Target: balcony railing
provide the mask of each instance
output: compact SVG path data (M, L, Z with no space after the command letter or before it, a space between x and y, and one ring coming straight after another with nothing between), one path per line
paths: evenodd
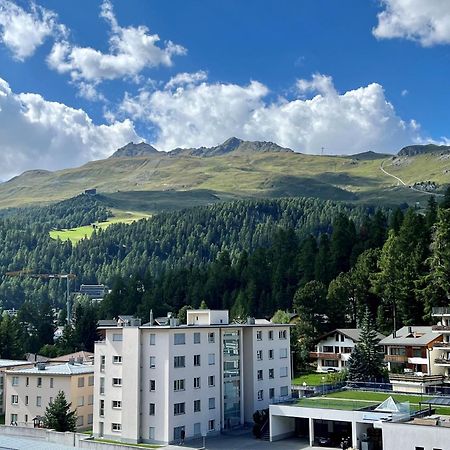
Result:
M437 348L436 349L440 348L449 349L450 351L450 342L438 342L434 344L433 343L433 348Z
M406 363L408 359L409 358L405 355L385 355L384 359L386 362L397 363Z
M435 364L444 365L450 365L450 361L449 359L441 358L437 358L434 360Z
M340 353L334 353L314 352L310 352L309 354L310 358L317 359L317 358L324 359L335 360L339 360L340 358Z
M397 381L410 382L419 383L442 382L444 377L441 375L425 375L401 374L389 374L389 379L392 383L392 381Z
M433 307L432 310L432 314L433 316L437 316L450 315L450 307Z
M450 333L450 325L433 325L432 327L432 331L449 331Z

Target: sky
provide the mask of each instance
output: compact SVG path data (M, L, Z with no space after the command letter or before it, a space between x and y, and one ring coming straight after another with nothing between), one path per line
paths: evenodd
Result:
M104 158L126 143L145 141L164 151L179 147L214 146L233 136L248 140L272 141L302 153L352 154L369 150L394 153L407 144L431 142L450 145L450 0L121 0L14 0L0 0L0 181L32 169L53 170L80 165L94 159Z

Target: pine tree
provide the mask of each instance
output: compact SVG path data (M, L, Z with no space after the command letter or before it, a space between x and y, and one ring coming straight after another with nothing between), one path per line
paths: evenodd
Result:
M66 399L63 391L60 390L54 401L49 404L46 409L44 419L44 423L47 428L53 429L59 432L65 432L67 431L76 432L76 422L77 420L76 411L70 411L71 403L68 403Z
M348 366L348 377L350 381L373 381L380 380L383 376L384 370L383 355L379 348L379 339L376 332L372 326L370 315L367 309L362 320L360 339L349 359Z

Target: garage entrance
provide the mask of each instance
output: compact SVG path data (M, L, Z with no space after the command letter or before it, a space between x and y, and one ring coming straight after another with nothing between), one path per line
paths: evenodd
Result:
M327 420L313 419L314 439L315 445L329 447L342 448L342 442L346 442L346 448L352 446L352 426L351 422L335 421Z

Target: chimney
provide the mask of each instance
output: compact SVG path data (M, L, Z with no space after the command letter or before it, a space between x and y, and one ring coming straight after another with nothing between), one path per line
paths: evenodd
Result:
M38 370L45 370L46 366L46 364L42 362L38 362L36 365Z
M75 363L75 358L71 357L70 356L68 363L72 365L76 364Z
M150 316L149 320L150 326L153 326L154 324L154 320L153 311L154 310L150 309Z
M255 323L255 318L251 317L247 317L247 324L250 325L254 325Z
M76 362L79 364L83 364L84 360L82 356L78 356L80 357L77 357Z
M410 326L408 326L408 334L412 334L412 327Z

